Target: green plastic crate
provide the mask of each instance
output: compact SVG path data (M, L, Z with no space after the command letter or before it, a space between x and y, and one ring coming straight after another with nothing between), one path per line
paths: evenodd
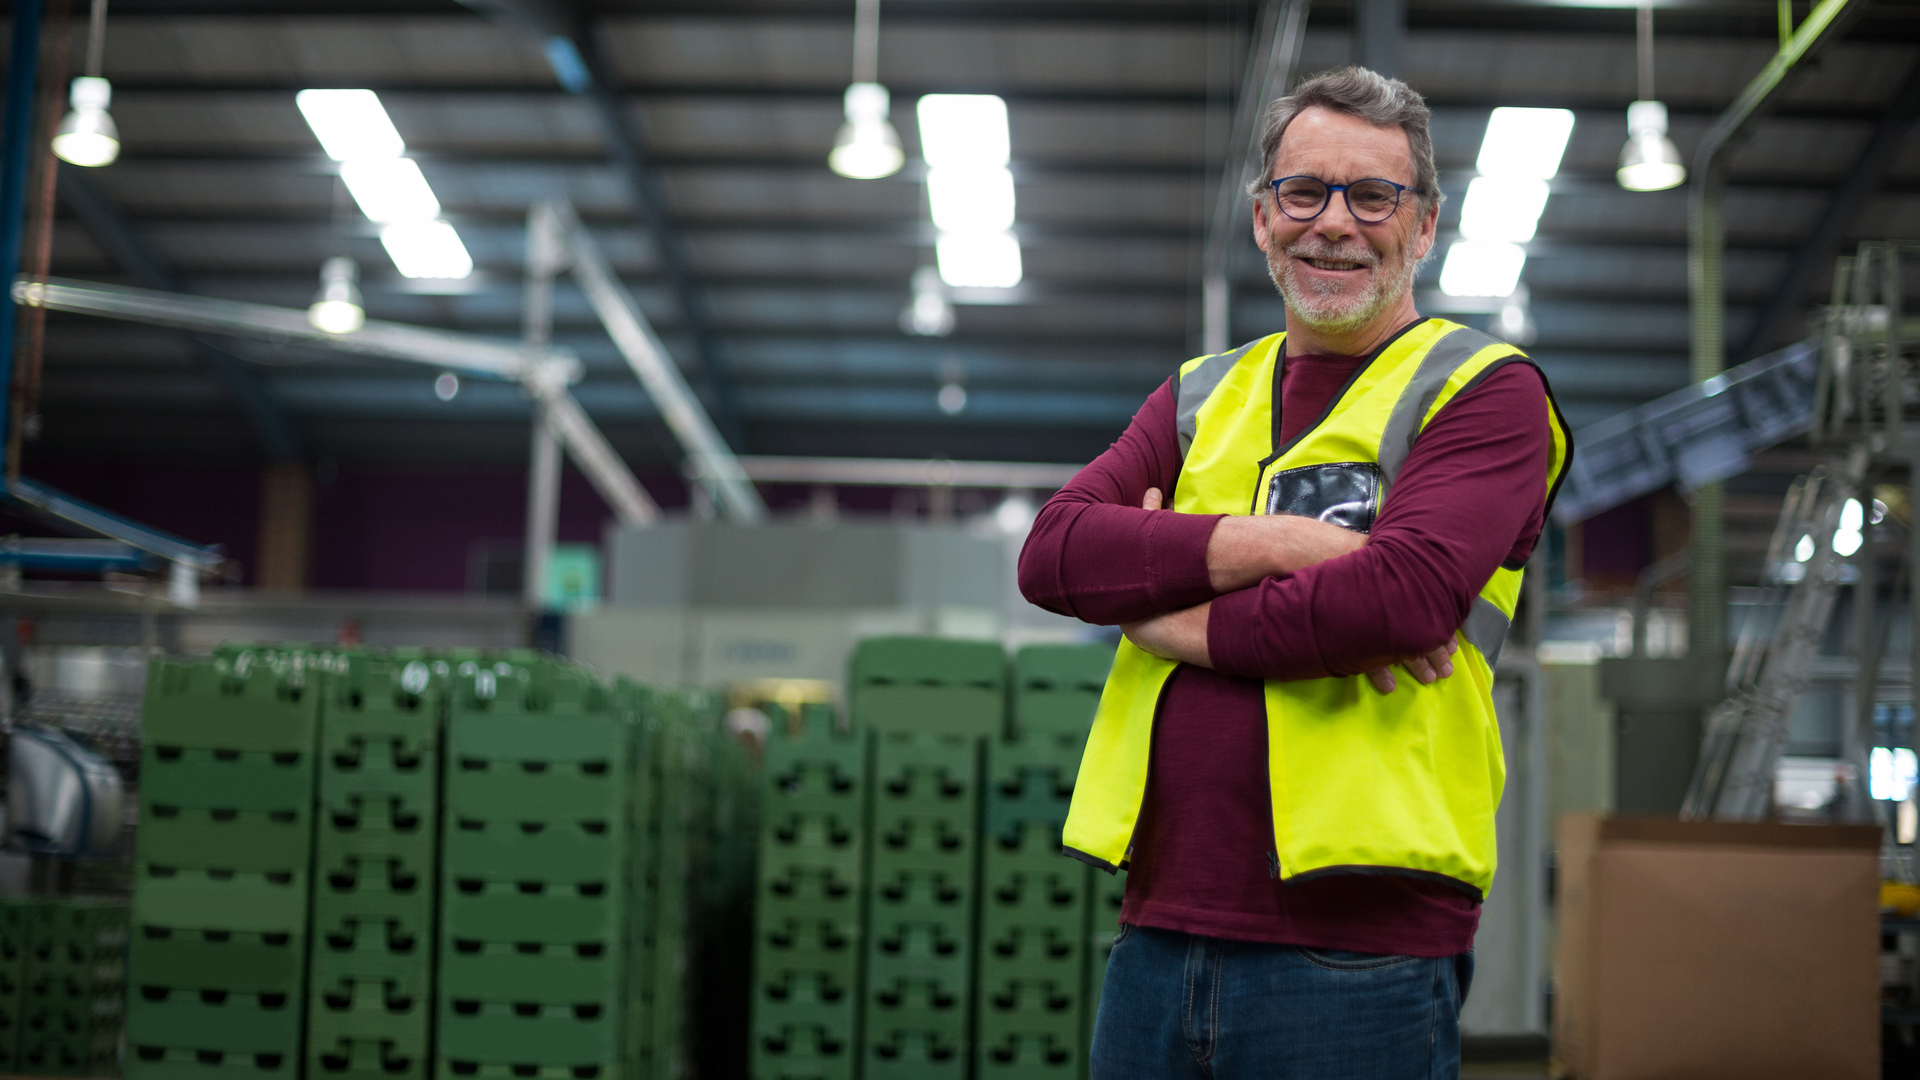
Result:
M311 750L242 751L192 746L163 746L150 741L141 750L140 795L143 806L159 805L187 808L251 811L305 810L313 803L314 763Z
M1055 734L1083 734L1089 730L1115 653L1112 647L1102 644L1076 645L1028 645L1014 654L1011 735Z
M192 809L152 806L144 816L137 834L137 858L158 867L254 872L259 873L305 871L309 862L313 833L312 810L240 811Z
M308 873L302 872L255 873L163 868L145 864L137 866L132 916L136 924L242 933L305 933L308 912Z
M142 985L189 990L228 990L244 993L289 993L298 989L305 974L306 942L301 935L218 932L211 940L203 931L144 926L137 928L129 944L129 981L136 989Z
M310 754L314 751L324 670L296 654L284 662L257 659L245 652L236 657L194 661L157 659L151 663L143 706L142 726L145 743L161 747L203 748L245 752Z
M129 996L127 1012L127 1039L135 1046L178 1046L235 1053L292 1053L298 1048L301 1020L300 995L178 990L137 987Z
M1007 664L1004 652L997 643L921 637L882 637L862 640L850 660L849 691L852 718L856 726L880 732L899 731L983 737L1000 734L1005 727Z

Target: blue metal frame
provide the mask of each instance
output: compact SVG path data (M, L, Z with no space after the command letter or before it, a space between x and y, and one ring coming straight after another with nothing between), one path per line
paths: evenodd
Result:
M101 539L34 538L10 538L0 541L0 565L12 565L27 569L93 574L114 571L137 571L155 566L160 560L118 540Z
M11 282L19 272L23 237L26 183L34 125L34 107L37 97L38 60L44 0L16 0L11 15L11 45L0 127L0 272L0 280ZM14 355L16 304L0 301L0 387L11 387ZM5 470L11 411L9 395L7 407L0 409L0 470Z
M28 541L8 543L0 552L0 562L42 568L98 571L140 567L148 562L140 552L203 569L217 568L223 558L221 552L139 524L38 483L23 478L7 481L4 494L12 501L27 505L119 543L103 547L97 542ZM9 63L0 110L0 281L12 282L19 274L23 239L27 173L31 157L44 0L16 0L12 9ZM0 299L0 388L11 388L14 359L16 304ZM9 468L6 456L11 418L10 395L0 400L0 473Z
M138 523L29 479L20 478L7 483L7 494L14 501L34 508L82 528L158 557L204 569L214 569L225 559L219 547L207 547Z

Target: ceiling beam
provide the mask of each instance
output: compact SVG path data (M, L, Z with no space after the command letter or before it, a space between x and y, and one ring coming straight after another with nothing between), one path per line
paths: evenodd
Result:
M1218 19L1242 19L1258 0L1222 0L1213 4L1181 0L919 0L887 11L888 25L980 26L1081 25L1140 27L1203 27ZM1481 29L1509 32L1633 35L1633 7L1520 0L1410 0L1406 22L1414 29ZM365 20L463 15L463 8L451 0L114 0L116 17L223 18L323 17ZM580 5L584 15L618 21L763 19L785 23L822 22L852 24L852 4L846 0L650 0L641 17L629 0L594 0ZM1661 4L1662 37L1737 37L1768 40L1777 36L1777 22L1772 6L1738 0L1670 0ZM1863 40L1888 40L1889 33L1913 32L1918 13L1909 5L1881 5L1853 35ZM1316 5L1315 24L1344 27L1352 24L1355 0L1326 0Z
M905 300L909 287L900 273L887 267L872 271L798 274L715 272L703 276L711 293L775 292L826 293ZM1169 298L1190 296L1194 285L1189 275L1174 273L1155 278L1092 273L1067 279L1029 279L1025 303L1092 298ZM1535 303L1615 305L1683 306L1689 301L1684 281L1664 287L1621 276L1603 282L1590 276L1576 285L1533 284L1530 295ZM242 271L209 270L181 277L204 295L241 294L261 295L273 291L307 291L311 277L303 264L288 263L281 267L252 267ZM492 308L517 303L520 285L517 266L483 266L478 267L486 282L471 294ZM373 298L413 296L405 279L391 276L361 279L362 291ZM1231 282L1237 293L1273 296L1273 287L1267 279L1248 272ZM629 270L621 276L633 288L644 291L669 288L668 281L644 270ZM1736 308L1766 304L1772 292L1752 290L1731 293L1729 303ZM104 284L137 283L108 276ZM564 294L570 290L563 282L556 287ZM587 319L581 326L597 325Z
M1832 189L1821 215L1797 249L1749 333L1731 358L1737 363L1757 356L1770 347L1801 311L1808 289L1835 256L1842 236L1848 234L1874 193L1885 190L1883 179L1920 119L1920 63L1916 63L1908 78L1887 107L1869 141L1840 184Z
M75 167L61 163L58 178L58 193L103 249L113 256L136 282L148 289L180 291L180 276L136 231L92 181ZM271 461L299 461L303 456L302 443L295 428L248 365L199 336L190 336L196 354L211 368L240 409Z
M132 147L121 154L117 164L123 169L147 166L201 166L218 171L251 170L299 175L337 175L339 165L321 153L296 150L236 150L230 146L189 147ZM1205 181L1201 163L1112 159L1052 159L1024 155L1009 164L1017 183L1064 181L1187 181L1199 185ZM600 149L522 150L455 146L438 150L410 145L408 155L430 168L506 167L568 169L600 169L610 164ZM824 181L829 175L819 154L706 154L656 153L651 157L656 170L665 174L720 171L805 173ZM1784 192L1829 193L1845 175L1768 171L1731 174L1729 188ZM1556 195L1597 195L1633 199L1639 196L1619 190L1614 172L1565 169L1554 178ZM1920 177L1881 182L1878 194L1920 195ZM1441 168L1443 184L1462 188L1474 172L1465 166ZM910 162L900 174L901 182L919 183L919 163ZM618 216L602 214L593 220L616 220Z
M567 92L553 82L491 79L444 80L380 77L216 78L183 74L181 79L127 77L113 80L116 100L147 96L283 96L320 85L371 89L385 96L567 98ZM1206 109L1225 107L1202 86L1185 89L1086 89L1067 87L1020 87L1003 81L917 83L909 79L888 82L895 101L904 102L928 93L994 93L1014 105L1027 104ZM805 102L838 112L845 86L817 83L650 82L626 80L610 87L608 93L639 104L702 100ZM1514 94L1493 92L1436 93L1425 96L1431 110L1485 109L1517 103L1607 115L1623 114L1633 95L1625 89L1616 94L1529 93L1523 103ZM1783 103L1769 113L1768 118L1867 123L1878 121L1879 104L1817 100ZM1710 119L1726 108L1725 99L1677 97L1667 102L1670 117Z
M729 377L723 346L712 329L708 306L667 193L653 164L640 119L624 102L609 73L613 55L603 27L579 0L462 0L465 5L539 41L567 92L587 100L598 123L605 149L625 181L628 192L648 224L649 233L694 340L700 363L695 379L706 392L708 411L720 435L734 450L746 450L735 390Z
M931 242L931 226L923 221L887 217L815 219L682 215L677 223L683 235L751 236L852 239L919 245ZM1142 222L1125 218L1103 221L1036 221L1024 219L1014 229L1023 240L1041 243L1085 241L1137 241L1200 242L1202 234L1198 224ZM1542 226L1528 245L1530 255L1552 257L1571 249L1685 250L1685 238L1681 229L1629 232L1612 226ZM161 210L126 215L129 220L146 227L191 227L209 225L310 230L330 237L338 235L332 216L318 209L309 211L252 211L230 214ZM515 227L523 220L519 213L501 210L462 211L451 207L444 216L456 225ZM1729 239L1729 250L1780 252L1795 250L1796 238L1737 234ZM582 212L583 218L600 228L633 227L630 215Z

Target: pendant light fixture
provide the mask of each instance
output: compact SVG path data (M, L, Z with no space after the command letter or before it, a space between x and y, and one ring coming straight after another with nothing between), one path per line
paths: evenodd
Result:
M320 289L308 310L308 319L311 325L325 333L346 334L359 330L366 323L362 297L357 285L357 264L350 257L334 256L324 261L320 274L321 284Z
M890 97L886 88L877 81L880 0L857 0L854 49L853 80L844 94L844 122L837 135L828 162L834 172L850 178L873 179L892 175L902 167L905 159L898 135L889 120Z
M1630 191L1656 191L1669 189L1683 184L1688 174L1677 148L1668 135L1668 114L1664 103L1654 98L1653 39L1653 14L1651 0L1642 0L1638 13L1638 53L1639 97L1628 108L1629 138L1621 154L1617 177L1620 186Z
M118 156L120 144L116 126L107 110L111 100L111 83L101 75L107 0L93 0L90 15L86 74L73 80L70 87L70 111L59 124L51 144L54 155L76 166L97 167L111 164Z

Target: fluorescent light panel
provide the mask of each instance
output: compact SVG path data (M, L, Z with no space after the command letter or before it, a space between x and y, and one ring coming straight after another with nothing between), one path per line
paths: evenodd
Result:
M934 94L921 97L917 105L923 157L930 167L975 168L1006 165L1010 154L1008 115L1004 101L996 95L964 95Z
M1532 239L1549 195L1549 186L1545 180L1482 176L1471 181L1463 203L1460 227L1463 236L1470 240L1524 242Z
M942 233L936 245L937 264L941 277L950 287L1010 288L1020 283L1023 273L1020 246L1010 233L963 233Z
M1482 296L1505 297L1515 292L1526 257L1524 249L1512 242L1485 240L1458 240L1450 246L1441 271L1440 288L1444 293L1454 296Z
M364 214L375 223L386 224L431 220L440 214L440 205L415 161L407 158L346 161L341 167L342 179Z
M1521 108L1502 107L1493 110L1477 162L1477 169L1482 175L1509 178L1546 180L1556 175L1574 123L1573 112L1563 109Z
M296 94L296 104L325 151L337 162L396 158L405 152L405 145L375 92L363 89L308 89Z
M430 220L391 224L381 228L380 241L403 276L410 278L458 279L468 276L473 271L473 260L453 227L444 221Z
M940 234L935 247L940 278L952 288L1010 288L1020 283L1023 273L1019 241L1009 232L1015 218L1015 191L1011 173L1006 169L1010 154L1008 115L1004 101L995 95L924 95L917 104L922 153L928 166L927 189L933 221Z
M933 223L942 232L1003 232L1013 225L1015 217L1015 190L1011 173L1004 167L966 169L940 166L929 171L926 182Z

